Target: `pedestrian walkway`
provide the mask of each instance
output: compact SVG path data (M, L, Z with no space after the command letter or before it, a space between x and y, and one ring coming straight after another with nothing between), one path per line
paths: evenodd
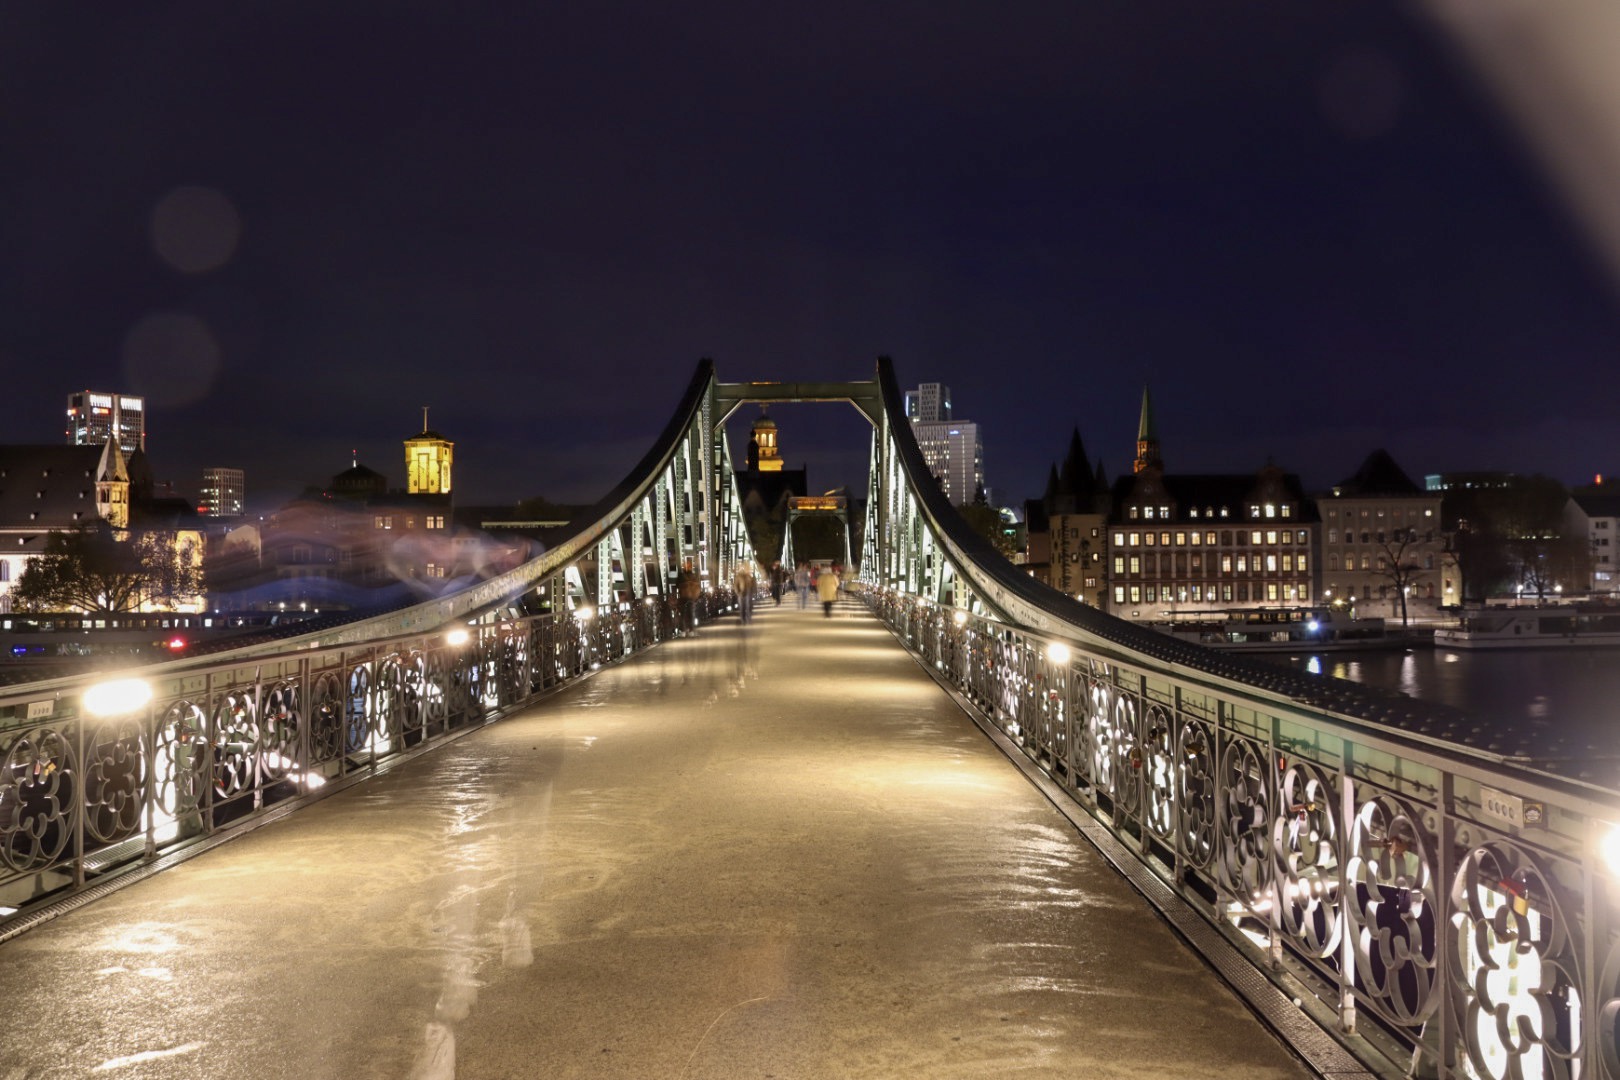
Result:
M487 1078L1001 1078L1293 1078L1308 1074L975 727L873 618L846 604L831 621L790 599L760 605L751 626L730 618L606 670L528 709L0 945L0 995L10 1014L0 1039L0 1079L72 1077L483 1080Z

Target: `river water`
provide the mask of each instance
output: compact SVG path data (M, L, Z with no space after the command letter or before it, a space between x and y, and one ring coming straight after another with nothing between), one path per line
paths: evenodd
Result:
M1301 670L1336 677L1455 707L1483 720L1530 724L1581 737L1607 752L1620 755L1620 648L1496 650L1483 653L1426 646L1405 650L1393 649L1265 657Z

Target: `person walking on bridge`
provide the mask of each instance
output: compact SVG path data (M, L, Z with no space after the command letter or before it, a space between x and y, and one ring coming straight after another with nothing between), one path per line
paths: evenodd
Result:
M746 560L738 562L734 575L734 586L737 598L740 621L746 625L751 621L755 599L756 583L752 564Z
M811 580L810 570L807 563L800 562L794 576L794 582L799 598L799 605L801 609L807 607Z
M691 558L686 558L679 575L677 584L682 607L683 628L687 633L695 635L699 621L698 607L702 589L701 582Z
M824 616L830 618L834 603L838 600L840 583L839 575L836 568L829 566L821 570L817 578L817 585L818 595L824 609Z

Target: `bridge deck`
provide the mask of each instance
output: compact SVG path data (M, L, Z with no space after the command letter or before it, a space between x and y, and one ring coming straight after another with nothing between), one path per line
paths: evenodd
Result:
M1295 1077L1307 1074L869 617L848 608L830 620L789 600L744 628L733 618L611 669L547 701L0 946L0 995L11 1015L0 1041L0 1078L15 1080L65 1076L326 1078L651 1077Z

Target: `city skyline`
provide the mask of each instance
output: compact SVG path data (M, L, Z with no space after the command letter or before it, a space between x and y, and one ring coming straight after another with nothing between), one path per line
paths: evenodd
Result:
M1029 2L990 15L935 5L826 9L813 23L787 13L553 11L482 15L359 5L336 14L304 2L248 11L184 2L86 23L56 8L18 12L0 90L30 106L3 121L20 168L8 171L0 210L11 243L0 294L0 348L12 410L5 442L59 442L58 402L87 385L145 396L154 470L189 492L207 466L242 466L254 501L289 496L361 460L404 485L402 441L417 432L422 405L456 446L458 499L593 502L643 454L704 355L727 381L862 379L888 354L903 386L941 381L984 433L986 482L1008 504L1037 494L1075 427L1112 476L1127 468L1142 386L1152 386L1168 466L1179 471L1252 472L1271 459L1320 490L1383 446L1412 473L1499 469L1583 482L1620 460L1602 389L1620 340L1615 286L1494 98L1436 28L1406 7L1233 3L1213 26L1187 1L1117 12ZM861 483L869 437L852 409L781 406L784 459L820 488Z

